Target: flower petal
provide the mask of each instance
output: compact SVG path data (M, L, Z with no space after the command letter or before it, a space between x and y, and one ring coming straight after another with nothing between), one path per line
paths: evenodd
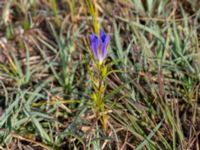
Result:
M110 40L110 36L107 34L106 34L101 30L100 32L101 46L102 53L101 58L102 60L105 59L105 58L107 54L107 50L106 49L108 44Z
M104 42L106 37L106 35L102 29L100 32L100 38L102 42Z
M90 37L91 46L93 53L94 56L96 60L100 59L98 57L98 51L97 53L100 42L98 38L95 34L92 34Z

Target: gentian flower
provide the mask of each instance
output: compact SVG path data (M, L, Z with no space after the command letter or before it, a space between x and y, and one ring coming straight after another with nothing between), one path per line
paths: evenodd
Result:
M94 33L90 36L91 46L93 53L94 57L98 62L99 60L99 62L101 65L104 60L107 54L107 46L110 40L110 36L107 34L105 34L101 29L99 37L95 34Z

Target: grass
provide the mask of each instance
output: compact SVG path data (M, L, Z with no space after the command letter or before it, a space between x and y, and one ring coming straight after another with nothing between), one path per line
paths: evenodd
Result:
M191 0L176 1L164 0L136 0L96 1L96 10L91 11L87 8L92 6L90 1L66 0L58 1L54 0L48 1L7 0L0 2L1 19L0 24L0 149L81 149L92 150L109 149L126 150L130 149L169 150L200 149L200 104L200 89L199 32L200 2ZM110 34L111 40L108 49L107 61L113 71L106 80L107 88L104 99L105 110L108 117L108 131L104 130L99 120L95 117L90 96L93 91L87 68L91 66L91 59L84 41L87 41L90 34L97 31L99 27ZM98 16L95 16L95 11L98 11ZM97 17L93 22L92 17Z

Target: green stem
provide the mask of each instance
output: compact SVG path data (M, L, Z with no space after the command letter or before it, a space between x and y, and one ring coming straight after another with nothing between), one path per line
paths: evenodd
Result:
M102 66L103 68L102 63L99 67L98 65L98 83L99 81L98 86L98 96L99 94L98 99L98 104L97 108L98 106L97 110L98 108L98 113L101 112L99 113L103 113L102 117L101 118L102 124L105 131L107 130L107 118L106 114L104 114L104 109L105 111L103 98L105 90L104 84L104 80L102 74Z

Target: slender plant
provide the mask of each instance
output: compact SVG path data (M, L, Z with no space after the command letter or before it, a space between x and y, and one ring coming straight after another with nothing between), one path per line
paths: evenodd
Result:
M100 118L101 121L103 126L104 130L107 130L107 124L108 118L105 112L106 112L104 106L104 96L106 89L106 87L105 80L108 74L108 65L105 64L107 53L107 46L110 40L110 36L107 34L102 30L101 30L99 35L97 35L93 33L90 37L90 42L93 55L91 55L93 59L92 58L93 62L92 68L89 69L89 72L90 78L92 82L93 90L94 90L91 96L92 101L93 99L93 104L97 118Z
M108 44L110 40L110 36L107 34L102 30L100 32L100 23L98 22L98 18L97 1L95 0L85 0L86 4L91 16L92 16L92 24L94 31L94 32L90 37L90 48L92 51L92 55L90 50L90 52L93 64L91 68L87 69L89 70L90 80L92 81L93 93L91 94L91 98L93 102L93 107L95 111L96 117L101 120L102 125L104 130L105 130L106 132L107 128L108 117L105 112L104 101L104 96L106 89L106 87L105 80L109 73L108 70L109 65L106 65L107 47Z

